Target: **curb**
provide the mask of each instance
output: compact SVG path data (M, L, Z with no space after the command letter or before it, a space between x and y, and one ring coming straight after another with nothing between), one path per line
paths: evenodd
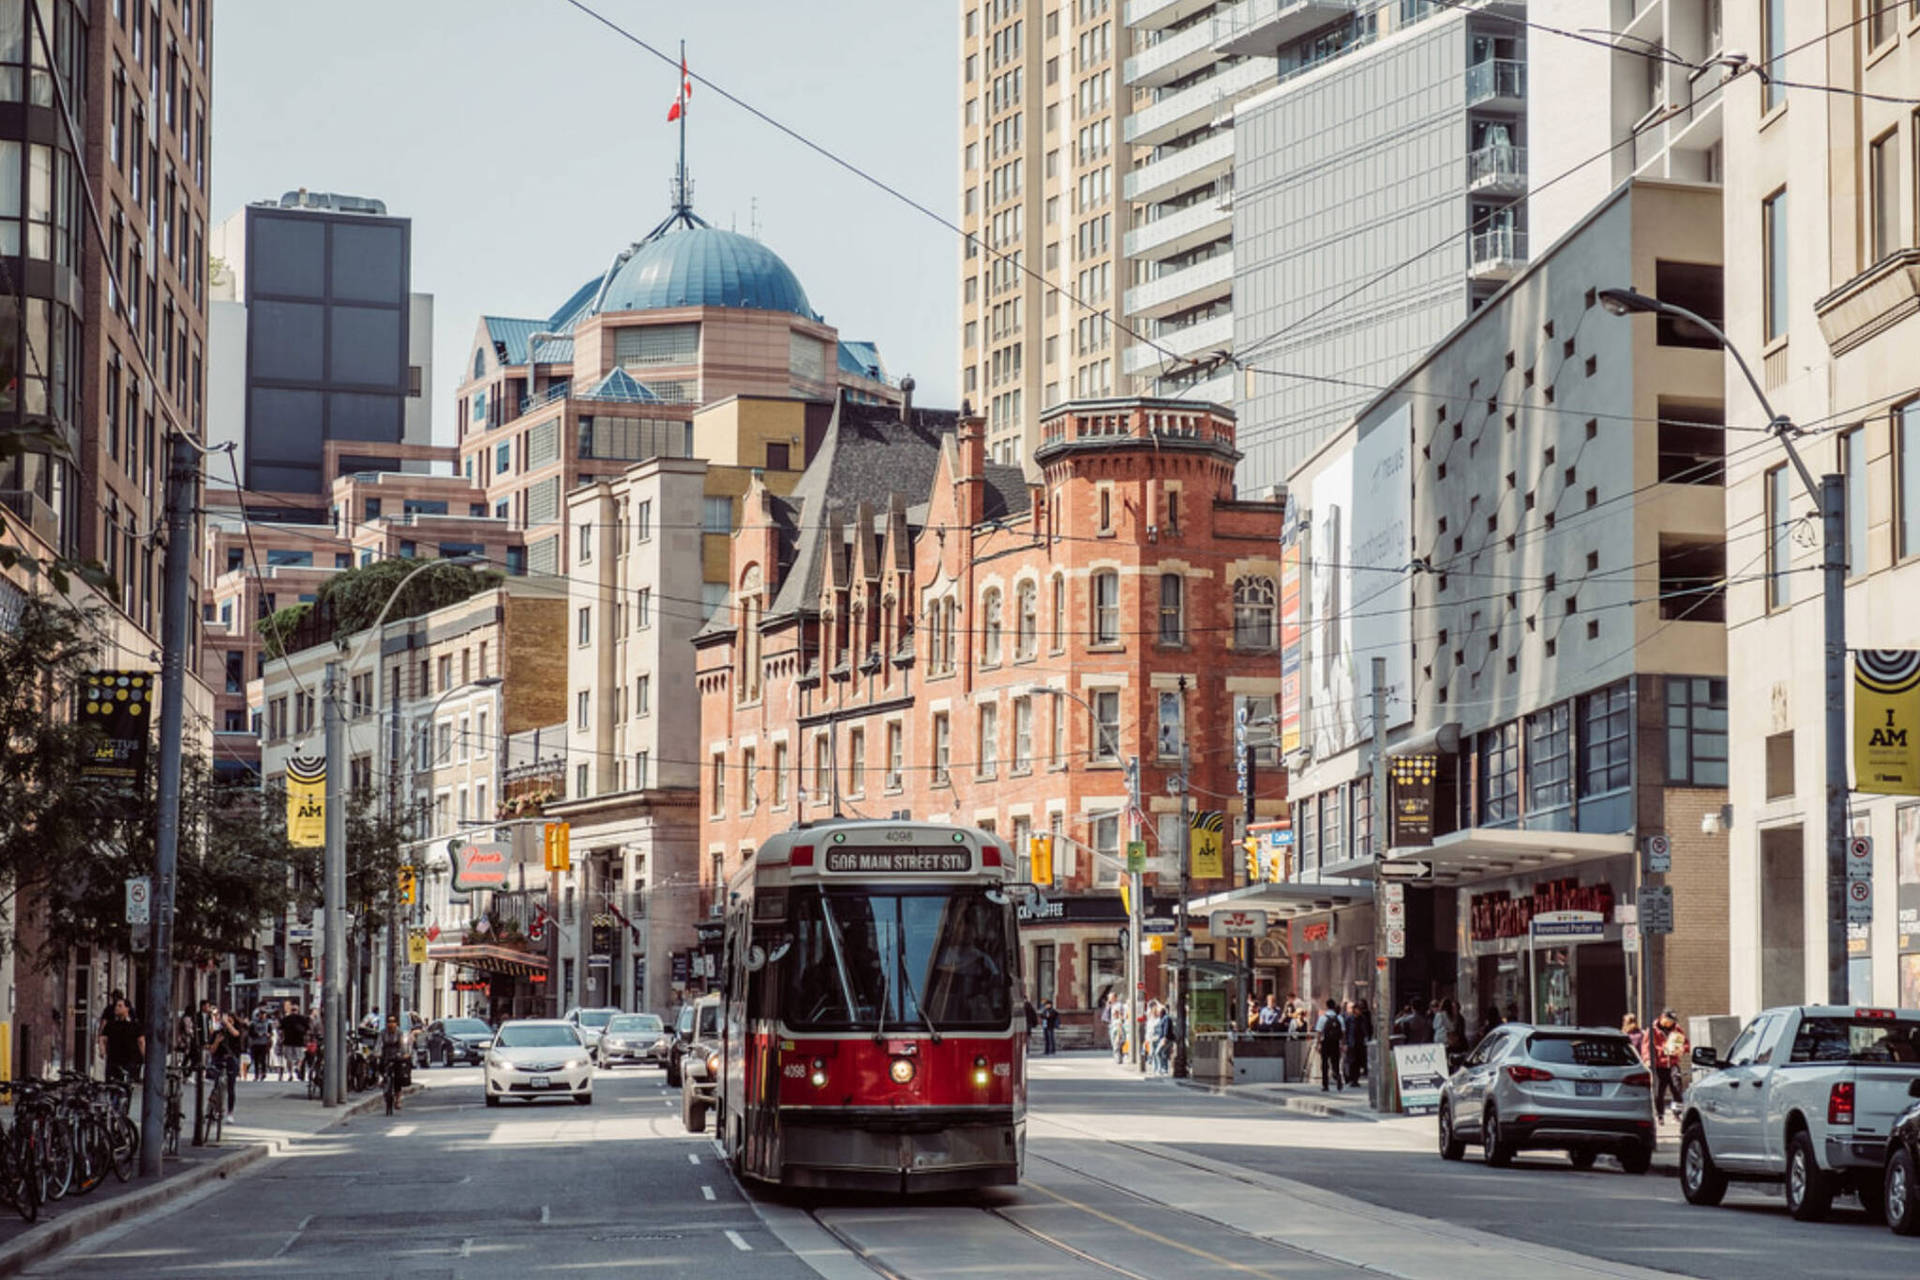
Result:
M1178 1086L1215 1096L1254 1102L1320 1118L1351 1120L1368 1123L1376 1123L1383 1119L1395 1119L1404 1117L1375 1115L1371 1110L1307 1097L1256 1092L1241 1092L1234 1086L1212 1085L1176 1077L1173 1082Z
M253 1143L203 1165L168 1176L148 1185L33 1227L0 1249L0 1276L14 1275L84 1237L127 1218L173 1202L215 1180L225 1180L275 1153L281 1141ZM337 1110L315 1134L382 1104L382 1095L375 1094ZM416 1085L409 1088L410 1094L423 1088Z

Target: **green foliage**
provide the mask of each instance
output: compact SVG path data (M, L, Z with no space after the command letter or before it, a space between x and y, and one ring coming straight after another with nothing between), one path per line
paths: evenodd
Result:
M344 636L371 626L392 597L392 607L386 610L389 619L415 616L461 601L500 582L502 575L448 562L425 562L428 566L394 595L400 582L422 566L422 562L400 559L377 561L334 576L318 592L317 607L332 614L335 636Z
M263 638L265 654L269 658L279 658L285 656L285 644L293 632L312 609L312 603L300 602L280 608L258 623L257 628Z

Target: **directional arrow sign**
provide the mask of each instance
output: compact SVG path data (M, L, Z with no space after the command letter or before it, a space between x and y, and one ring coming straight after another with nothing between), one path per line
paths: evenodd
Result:
M1434 868L1430 862L1413 860L1393 860L1380 862L1376 866L1377 875L1383 880L1412 881L1430 881L1433 877Z

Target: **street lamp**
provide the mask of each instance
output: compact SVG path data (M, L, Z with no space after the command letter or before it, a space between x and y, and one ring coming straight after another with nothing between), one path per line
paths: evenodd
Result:
M1134 1060L1141 1072L1145 1072L1146 1060L1140 1030L1143 1025L1137 1003L1142 980L1140 965L1141 928L1144 911L1141 876L1127 872L1123 860L1120 874L1127 877L1128 945L1126 949L1128 1041L1132 1044ZM1110 733L1089 701L1063 687L1036 683L1026 687L1030 695L1049 696L1071 700L1086 709L1092 721L1097 745L1106 748L1106 758L1121 759L1117 730ZM1130 810L1138 810L1138 768L1136 761L1127 770Z
M346 1033L343 1000L346 973L345 948L346 851L345 838L346 768L340 700L340 663L333 659L326 664L322 702L326 774L325 834L323 875L325 970L323 992L323 1104L336 1107L344 1102ZM404 587L420 574L445 564L469 567L486 562L478 555L467 555L423 563L399 579L357 647L350 649L349 669L360 662ZM348 642L336 641L341 650L349 650Z
M1801 430L1773 408L1750 366L1722 329L1692 311L1627 288L1600 290L1598 300L1612 314L1654 313L1686 321L1712 337L1735 362L1768 418L1768 431L1779 441L1806 491L1814 500L1822 519L1826 797L1828 1004L1845 1005L1850 999L1845 891L1848 790L1845 685L1845 588L1846 567L1844 477L1834 473L1823 474L1817 483L1793 444Z

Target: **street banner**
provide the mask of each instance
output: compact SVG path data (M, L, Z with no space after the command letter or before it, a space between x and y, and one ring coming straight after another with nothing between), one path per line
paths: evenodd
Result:
M1298 750L1302 741L1302 565L1302 548L1289 522L1281 553L1281 688L1279 700L1279 736L1281 753L1291 754Z
M154 674L149 671L104 670L89 672L80 711L83 720L97 728L101 735L92 760L80 768L82 778L138 784L144 780L149 749Z
M1223 856L1223 835L1225 827L1225 816L1222 811L1197 811L1191 820L1190 841L1190 876L1197 879L1219 879L1225 876Z
M285 779L287 798L287 827L289 843L295 848L320 848L325 846L325 808L326 774L324 759L294 756L287 761Z
M1428 1042L1424 1044L1403 1044L1393 1046L1393 1055L1403 1109L1407 1114L1424 1114L1437 1112L1441 1090L1447 1078L1446 1046Z
M1388 845L1394 848L1431 845L1433 837L1434 792L1438 758L1435 753L1391 756L1389 766L1391 789L1391 828Z
M1877 794L1920 795L1920 650L1864 650L1855 654L1854 756L1855 790Z
M423 964L427 961L428 941L424 929L410 929L407 942L408 963L415 965Z
M1920 804L1906 804L1895 812L1895 865L1897 890L1896 917L1899 1005L1910 1008L1920 1004Z

